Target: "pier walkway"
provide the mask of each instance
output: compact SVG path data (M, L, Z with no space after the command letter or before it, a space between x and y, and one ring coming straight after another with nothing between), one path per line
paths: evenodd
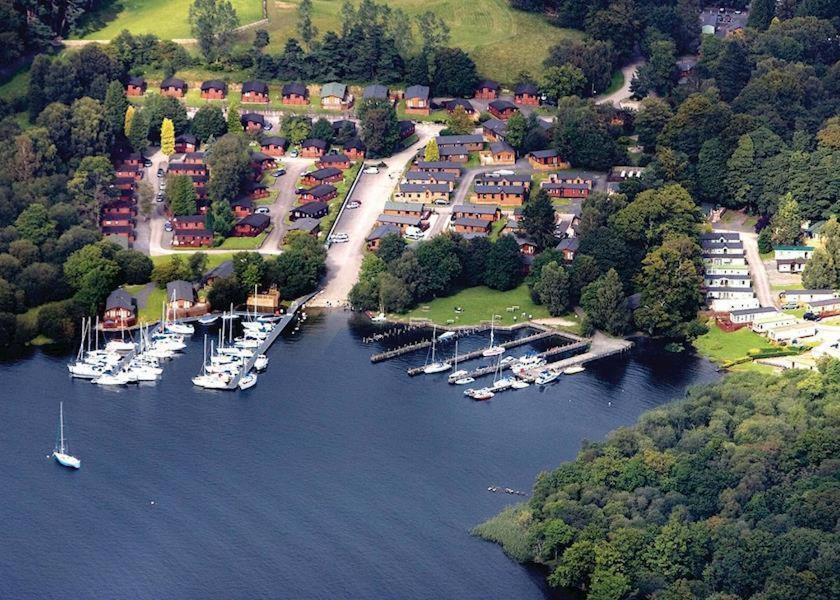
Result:
M537 354L537 356L547 359L558 354L569 352L574 352L586 349L589 345L589 340L575 342L562 346L556 346ZM483 376L492 374L496 371L497 367L495 364L479 368L469 372L465 377L477 378ZM511 364L503 364L498 367L500 371L504 371L512 366Z
M293 320L299 310L319 292L315 292L299 298L292 303L281 318L275 325L261 345L257 348L252 356L246 361L244 366L232 380L228 385L226 389L232 390L237 388L240 378L251 371L257 358L260 354L264 354L277 338Z
M574 366L582 366L591 361L622 353L631 349L634 345L633 341L609 337L600 332L596 332L591 341L590 349L587 352L563 359L532 370L528 372L528 376L535 378L541 372L545 370L562 370Z

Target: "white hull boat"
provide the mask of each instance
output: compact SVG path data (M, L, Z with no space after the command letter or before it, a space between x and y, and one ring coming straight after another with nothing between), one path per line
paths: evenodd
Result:
M257 375L253 373L250 373L240 378L238 385L240 390L245 390L250 388L257 384Z
M507 350L501 346L491 346L482 352L482 357L491 357L498 356L504 353Z
M491 388L493 392L503 391L511 388L513 384L516 380L512 378L506 377L498 380L494 382Z
M97 378L92 380L93 383L98 385L117 386L125 385L130 383L130 377L124 372L119 372L115 374L106 373Z
M134 350L135 346L132 342L128 342L119 340L110 340L106 345L106 351L112 352L123 353L130 352Z
M460 379L464 378L468 376L468 371L464 370L457 370L449 375L449 383L456 383Z
M530 385L529 383L524 381L518 380L516 380L511 386L512 389L523 389L529 387Z
M266 355L260 355L255 359L254 366L255 370L259 371L263 371L267 369L268 363L268 359Z
M387 318L383 312L380 312L379 314L373 317L371 317L371 321L374 322L379 323L387 321Z
M169 323L166 327L166 331L169 332L181 335L192 335L194 332L194 326L190 324L182 323Z
M476 380L472 377L467 376L469 377L463 377L456 380L453 382L457 385L466 385L474 382Z
M584 371L585 371L585 367L577 365L579 366L572 366L564 370L564 374L570 375L580 373Z
M446 362L434 362L424 367L423 372L426 374L431 374L443 372L451 369L451 365Z
M82 363L77 362L77 363L68 365L68 370L72 377L84 379L93 379L100 376L104 373L104 369L95 365L82 362Z
M494 392L488 388L480 388L482 389L470 390L466 390L472 393L466 394L470 397L475 400L486 400L490 399L494 397Z
M229 381L228 377L212 374L208 374L204 375L200 375L192 378L192 383L197 386L207 389L226 389Z
M449 339L455 336L455 332L451 331L447 331L442 334L438 337L438 340L441 341Z
M59 464L68 468L79 469L81 465L80 459L70 455L64 435L63 408L63 401L60 404L60 429L59 442L52 455Z
M235 341L235 345L237 348L252 349L259 347L262 344L259 340L247 338L240 338Z
M536 384L541 385L545 385L554 381L560 376L560 372L556 371L545 371L540 374L536 379Z
M210 325L214 323L219 319L219 315L208 314L199 318L198 321L201 325Z

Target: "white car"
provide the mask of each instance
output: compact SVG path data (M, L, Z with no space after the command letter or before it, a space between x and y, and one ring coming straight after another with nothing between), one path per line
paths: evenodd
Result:
M357 201L351 201L347 203L346 208L351 209L355 209L361 206L361 202Z
M379 168L375 166L368 166L370 167L366 167L363 171L364 174L378 174L379 172Z
M267 206L262 206L255 209L255 214L269 214L270 210Z
M343 243L349 241L349 235L345 233L335 233L330 236L329 241L332 243Z

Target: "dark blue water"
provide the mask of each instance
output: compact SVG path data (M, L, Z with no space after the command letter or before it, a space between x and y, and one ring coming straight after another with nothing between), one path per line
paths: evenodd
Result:
M308 319L299 334L278 340L270 351L271 366L251 391L230 393L195 390L189 380L202 362L199 335L187 354L167 365L158 386L108 390L66 377L66 356L33 355L0 365L0 447L5 465L0 497L3 514L0 589L1 598L540 598L548 594L540 574L511 562L498 547L470 536L467 531L517 499L485 490L491 484L529 490L536 474L574 457L583 439L599 439L616 426L633 423L640 413L682 395L687 385L716 378L711 365L692 356L668 354L649 344L622 358L603 361L544 390L534 388L501 394L489 402L475 404L445 382L445 375L407 378L404 369L423 362L423 355L371 366L368 354L382 347L362 344L363 326L348 324L346 312ZM71 447L84 463L79 472L67 471L46 458L53 446L60 400L64 400Z

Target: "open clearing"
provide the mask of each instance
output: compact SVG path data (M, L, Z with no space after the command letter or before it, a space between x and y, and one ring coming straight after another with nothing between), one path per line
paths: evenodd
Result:
M738 359L746 356L755 350L766 350L774 348L764 337L754 332L748 327L731 332L725 332L715 325L711 325L708 332L696 339L693 343L696 349L702 354L715 362L721 363Z
M463 48L473 57L482 75L512 84L522 70L537 75L550 47L565 37L580 37L581 32L553 27L541 15L513 10L505 0L443 0L428 2L420 0L391 0L387 3L394 8L401 8L410 18L430 9L446 21L451 31L451 45ZM98 14L96 23L101 23L101 27L86 34L85 39L110 39L126 28L134 34L153 33L164 39L192 38L187 18L191 0L116 0L112 5ZM268 0L269 23L265 26L271 37L270 52L280 52L286 39L296 34L298 0L277 1ZM323 35L327 30L340 30L340 11L342 0L313 0L313 21ZM232 0L243 25L261 19L261 0ZM251 41L253 32L242 33L243 40Z

